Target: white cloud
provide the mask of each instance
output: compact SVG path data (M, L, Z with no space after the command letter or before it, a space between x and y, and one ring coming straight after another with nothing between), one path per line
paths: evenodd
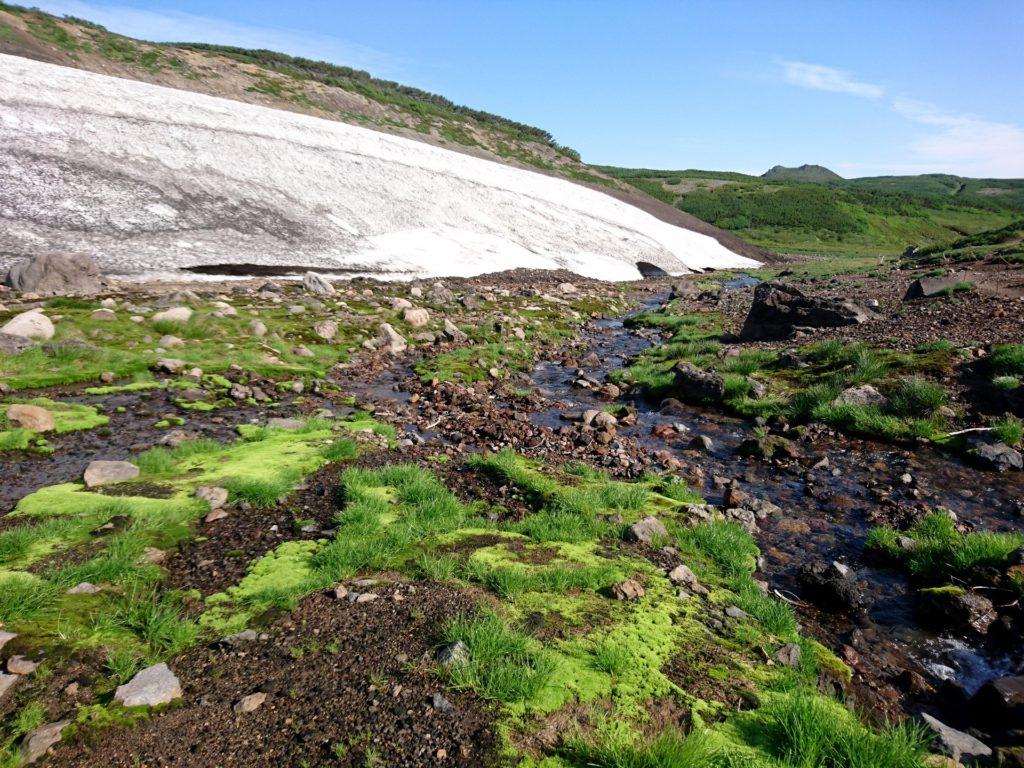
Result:
M367 70L376 76L395 77L406 60L376 49L325 35L255 26L174 11L152 11L114 4L88 2L84 0L37 0L36 4L45 11L59 15L72 15L100 24L119 34L157 42L204 42L250 48L263 48Z
M935 163L962 175L1005 177L1024 177L1024 128L1013 124L987 120L973 115L949 113L931 104L897 97L891 105L895 112L918 124L931 127L932 131L919 136L912 141L911 150L916 156L916 163Z
M783 78L787 83L800 87L815 90L849 94L872 99L880 98L884 93L884 89L878 85L856 81L846 72L831 67L803 62L781 60Z

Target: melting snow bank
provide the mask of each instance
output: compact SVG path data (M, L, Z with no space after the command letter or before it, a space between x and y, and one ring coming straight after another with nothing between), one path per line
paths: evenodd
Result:
M610 196L569 182L343 123L7 56L0 57L0 267L22 256L55 249L91 253L107 273L141 278L189 267L215 264L300 265L331 271L408 277L465 276L516 268L564 269L608 281L639 278L637 262L648 262L674 275L707 268L756 267L757 262L733 253L709 236L673 226Z

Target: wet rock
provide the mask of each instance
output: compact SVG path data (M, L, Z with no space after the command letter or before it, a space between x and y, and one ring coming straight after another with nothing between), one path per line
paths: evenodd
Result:
M29 292L41 295L67 295L72 294L91 295L101 291L98 266L90 255L79 253L48 253L34 256L13 265L6 276L5 285L21 292Z
M649 516L627 527L622 537L627 541L637 542L649 545L657 538L668 538L668 532L664 525L657 517Z
M604 399L611 400L615 400L621 396L621 390L617 385L610 383L604 383L598 390L598 395Z
M7 333L0 333L0 354L9 355L19 354L33 346L33 341L29 338L24 337Z
M129 682L118 687L114 695L114 700L127 707L138 706L156 706L168 703L182 696L182 689L178 679L165 663L161 663L145 669L136 674Z
M610 589L611 596L617 600L629 601L639 599L645 595L645 590L635 579L627 579L612 586Z
M194 312L191 308L183 306L174 307L155 313L151 318L154 323L168 322L175 323L187 323L191 318Z
M1001 442L976 437L968 440L968 454L976 464L987 469L998 471L1019 470L1024 469L1024 460L1020 452Z
M244 714L252 712L259 708L265 702L267 697L265 693L261 692L256 692L243 697L233 705L233 711L237 714Z
M30 731L24 736L20 748L21 765L26 765L34 763L47 754L50 748L61 741L63 729L71 723L68 719L44 725Z
M860 407L884 407L888 402L887 398L883 395L874 387L868 384L848 388L844 390L837 396L833 402L836 405L844 405Z
M956 277L936 276L934 277L924 277L914 280L909 286L903 298L904 302L922 298L929 298L950 293L959 281Z
M37 432L49 432L56 428L54 417L49 411L39 406L24 404L12 404L7 408L6 417L14 426Z
M102 460L90 462L83 475L83 479L86 487L91 488L105 484L125 481L139 477L140 471L138 467L128 462L122 461L109 461Z
M381 338L389 353L393 355L397 355L406 351L408 344L404 338L388 323L382 323L380 326Z
M335 292L333 285L317 273L310 271L303 276L302 284L304 289L309 293L316 295L333 295Z
M228 497L228 492L226 488L215 486L200 486L196 488L194 495L198 498L208 502L212 511L218 510L226 504Z
M408 308L403 311L403 319L410 327L415 328L424 327L429 324L429 314L428 310L421 308Z
M872 311L852 301L844 301L808 296L793 286L774 282L760 283L755 289L753 303L740 335L744 341L785 339L792 337L799 328L839 327L866 322L876 316Z
M469 659L469 650L465 643L461 641L457 641L441 647L437 652L435 656L438 663L443 666L452 666L466 663Z
M925 713L920 716L924 724L935 736L933 746L956 761L977 759L990 756L992 752L991 748L976 738L968 734L949 727L931 715Z
M936 628L960 631L972 630L977 633L984 635L997 617L994 605L988 598L974 592L969 592L959 587L950 586L920 590L917 595L918 616L923 623Z
M25 339L48 340L53 338L55 331L52 321L38 310L29 310L13 317L0 329L0 333Z
M861 584L857 581L856 574L850 567L836 561L829 562L817 561L803 568L800 573L800 581L810 598L822 609L833 612L856 612L865 609L869 603Z
M971 701L971 712L975 722L983 728L994 723L1007 727L1013 724L1024 724L1024 676L1008 676L987 682L980 688Z
M675 389L684 402L696 404L719 403L724 399L725 393L724 381L721 376L714 372L704 371L690 363L684 361L679 363L673 368Z

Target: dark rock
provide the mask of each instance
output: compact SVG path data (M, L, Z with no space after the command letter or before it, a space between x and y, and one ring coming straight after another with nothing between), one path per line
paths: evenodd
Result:
M683 401L696 404L719 403L725 398L725 387L723 378L715 372L701 370L692 364L684 361L677 364L673 369L675 377L675 388Z
M990 726L994 723L1007 727L1024 723L1024 676L1009 676L986 682L971 700L971 711L975 722L982 727Z
M754 292L754 300L740 335L743 340L773 340L791 338L796 328L814 328L837 327L863 323L876 317L875 313L854 302L807 296L793 286L772 282L758 284Z
M938 748L941 752L948 755L958 762L962 759L970 759L991 756L992 750L987 745L970 735L949 727L937 719L927 714L922 714L922 720L926 726L935 736L934 746Z
M919 618L922 622L938 629L947 629L964 631L970 630L985 635L997 616L993 603L982 595L964 590L958 587L941 587L919 590L917 606Z
M950 293L960 280L951 277L923 277L913 281L909 286L902 300L907 301L923 298L929 298Z
M802 585L816 605L824 610L835 612L855 612L863 610L869 605L869 601L856 577L856 573L849 567L836 561L831 562L817 561L801 570L800 579Z
M997 471L1022 470L1024 463L1021 453L1001 442L977 438L968 440L968 453L975 463L985 468Z
M101 289L98 266L92 257L85 254L67 253L49 253L31 257L10 267L5 284L18 291L49 295L81 294L88 295L98 293Z
M18 354L33 346L34 342L29 338L22 336L5 333L0 333L0 354L10 355Z
M623 537L626 541L637 542L650 545L655 538L667 538L668 534L667 530L662 522L657 517L649 516L629 526L624 532Z

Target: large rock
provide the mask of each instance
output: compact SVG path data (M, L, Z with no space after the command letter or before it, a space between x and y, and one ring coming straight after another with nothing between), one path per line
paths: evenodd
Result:
M800 580L805 590L818 607L824 610L837 613L861 611L867 607L869 602L855 572L848 566L837 561L828 562L817 561L802 569L800 573Z
M84 472L83 479L87 488L91 488L105 484L125 481L139 477L140 471L138 467L128 462L122 461L114 461L98 460L90 463Z
M797 329L812 328L841 327L865 322L877 316L870 310L852 301L844 301L808 296L793 286L768 281L757 286L754 293L754 300L741 332L743 340L773 340L791 338Z
M421 308L406 308L403 312L403 318L406 323L415 328L425 327L429 322L429 314L428 310Z
M975 722L982 727L989 726L994 723L1008 727L1011 723L1024 724L1024 675L1003 677L988 682L973 696L971 708Z
M468 340L468 335L464 332L448 319L446 318L443 325L443 332L445 337L450 341L456 343L462 343Z
M138 706L156 706L168 703L182 696L182 689L178 679L165 663L161 663L145 669L136 674L129 682L117 688L114 695L114 700L127 707Z
M44 295L57 295L76 294L93 295L101 290L98 267L93 258L85 254L65 253L49 253L32 257L10 267L5 284L16 290Z
M951 293L960 281L952 277L923 277L913 281L908 288L904 297L903 301L934 297Z
M188 307L180 306L171 308L155 313L152 317L152 322L157 323L161 322L184 323L189 321L193 314L193 310Z
M627 527L624 533L623 538L628 541L637 542L649 545L656 539L664 539L668 537L668 532L664 525L657 517L649 516Z
M402 353L408 348L408 344L404 338L388 323L382 323L380 327L381 337L389 352L393 355L397 355Z
M675 378L675 388L682 400L692 404L719 403L725 398L725 386L723 378L715 372L703 370L688 362L683 361L677 364L673 370Z
M976 464L987 469L991 469L996 471L1021 470L1024 466L1024 460L1020 452L999 441L977 437L968 440L968 454Z
M41 726L30 731L24 736L20 748L21 765L28 765L34 763L44 756L52 746L61 741L63 729L69 725L70 720L63 720Z
M0 354L9 355L13 355L18 354L35 345L32 339L7 333L0 333Z
M302 284L306 291L315 295L333 295L335 291L334 287L325 278L314 272L307 272L303 278Z
M7 409L6 418L13 424L18 427L36 432L48 432L54 430L56 426L53 415L43 407L27 404L13 404Z
M993 752L987 745L970 735L952 728L930 715L922 713L921 718L925 725L935 736L934 746L957 762L990 756Z
M54 337L55 329L52 321L38 310L30 310L14 316L0 329L0 333L29 339L48 340Z
M965 590L959 587L950 586L935 588L923 589L918 592L917 607L918 616L923 623L940 630L966 631L971 630L983 635L987 633L989 628L996 620L998 616L994 605L991 600L979 594Z

